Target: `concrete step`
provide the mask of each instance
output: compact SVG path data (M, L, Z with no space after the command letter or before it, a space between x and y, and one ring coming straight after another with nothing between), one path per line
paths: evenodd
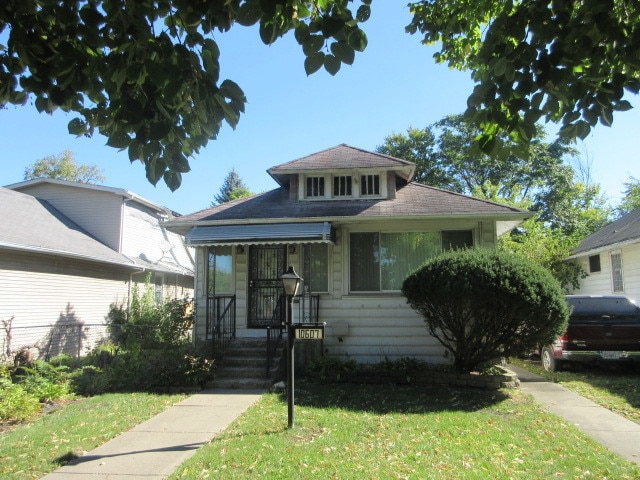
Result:
M206 385L206 388L233 389L269 389L274 382L272 379L264 378L217 378Z

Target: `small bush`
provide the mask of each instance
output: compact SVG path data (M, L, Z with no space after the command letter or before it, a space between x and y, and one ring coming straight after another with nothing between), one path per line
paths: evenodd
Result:
M14 381L22 386L26 392L34 396L40 402L51 402L57 399L67 396L70 392L69 385L68 368L65 366L55 366L40 360L35 362L33 367L20 367L16 369L13 375Z
M41 404L35 396L28 393L22 385L11 383L11 380L5 377L0 377L0 423L16 423L24 421L30 418L41 411Z
M471 249L462 251L450 252L431 259L404 281L402 291L413 308L423 316L429 331L454 357L454 369L464 373L483 369L499 357L516 356L541 344L550 343L565 329L569 312L561 287L548 271L528 260L504 252Z
M357 371L359 367L358 363L354 360L345 360L335 357L322 357L320 358L308 363L305 368L305 374L310 377L322 380L339 380L343 374Z
M108 392L110 387L109 378L102 369L93 365L87 365L71 373L70 378L70 382L71 388L75 394L90 397Z

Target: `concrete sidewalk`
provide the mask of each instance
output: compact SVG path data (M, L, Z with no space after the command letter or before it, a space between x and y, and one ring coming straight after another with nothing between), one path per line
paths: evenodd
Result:
M558 384L547 381L544 377L531 373L526 370L513 365L507 365L508 368L516 373L521 382L520 389L524 392L530 394L547 410L559 416L575 426L613 452L630 461L640 464L640 425L624 418L569 390Z
M118 436L103 445L63 467L43 477L42 480L161 480L168 476L200 447L208 442L260 398L264 391L252 390L224 390L217 389L202 391L173 406L162 413Z

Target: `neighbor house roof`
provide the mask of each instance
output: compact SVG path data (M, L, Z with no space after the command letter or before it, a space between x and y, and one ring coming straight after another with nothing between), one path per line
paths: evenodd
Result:
M166 207L156 204L145 198L140 196L135 193L125 189L79 182L69 181L45 177L15 183L10 185L6 185L7 188L17 191L33 186L44 184L49 184L66 186L76 188L105 192L120 196L127 200L133 200L155 211L168 215L179 216L179 214Z
M573 258L593 253L613 247L639 242L640 240L640 209L636 209L617 220L607 225L590 235L584 238L581 243L573 252L570 258Z
M47 202L26 194L0 187L0 202L3 206L4 219L0 227L0 249L7 249L51 254L118 265L133 269L139 269L132 260L101 243Z
M380 153L371 152L347 145L343 144L282 164L270 168L266 171L282 186L287 186L289 174L306 173L315 171L365 169L382 169L395 171L396 175L408 182L412 179L415 169L415 164L411 162Z

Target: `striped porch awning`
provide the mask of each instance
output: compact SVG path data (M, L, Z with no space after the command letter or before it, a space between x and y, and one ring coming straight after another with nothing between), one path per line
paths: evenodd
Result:
M330 222L320 222L316 223L299 223L257 224L206 226L195 226L186 234L186 243L191 246L255 245L262 244L318 243L335 243L335 232Z

